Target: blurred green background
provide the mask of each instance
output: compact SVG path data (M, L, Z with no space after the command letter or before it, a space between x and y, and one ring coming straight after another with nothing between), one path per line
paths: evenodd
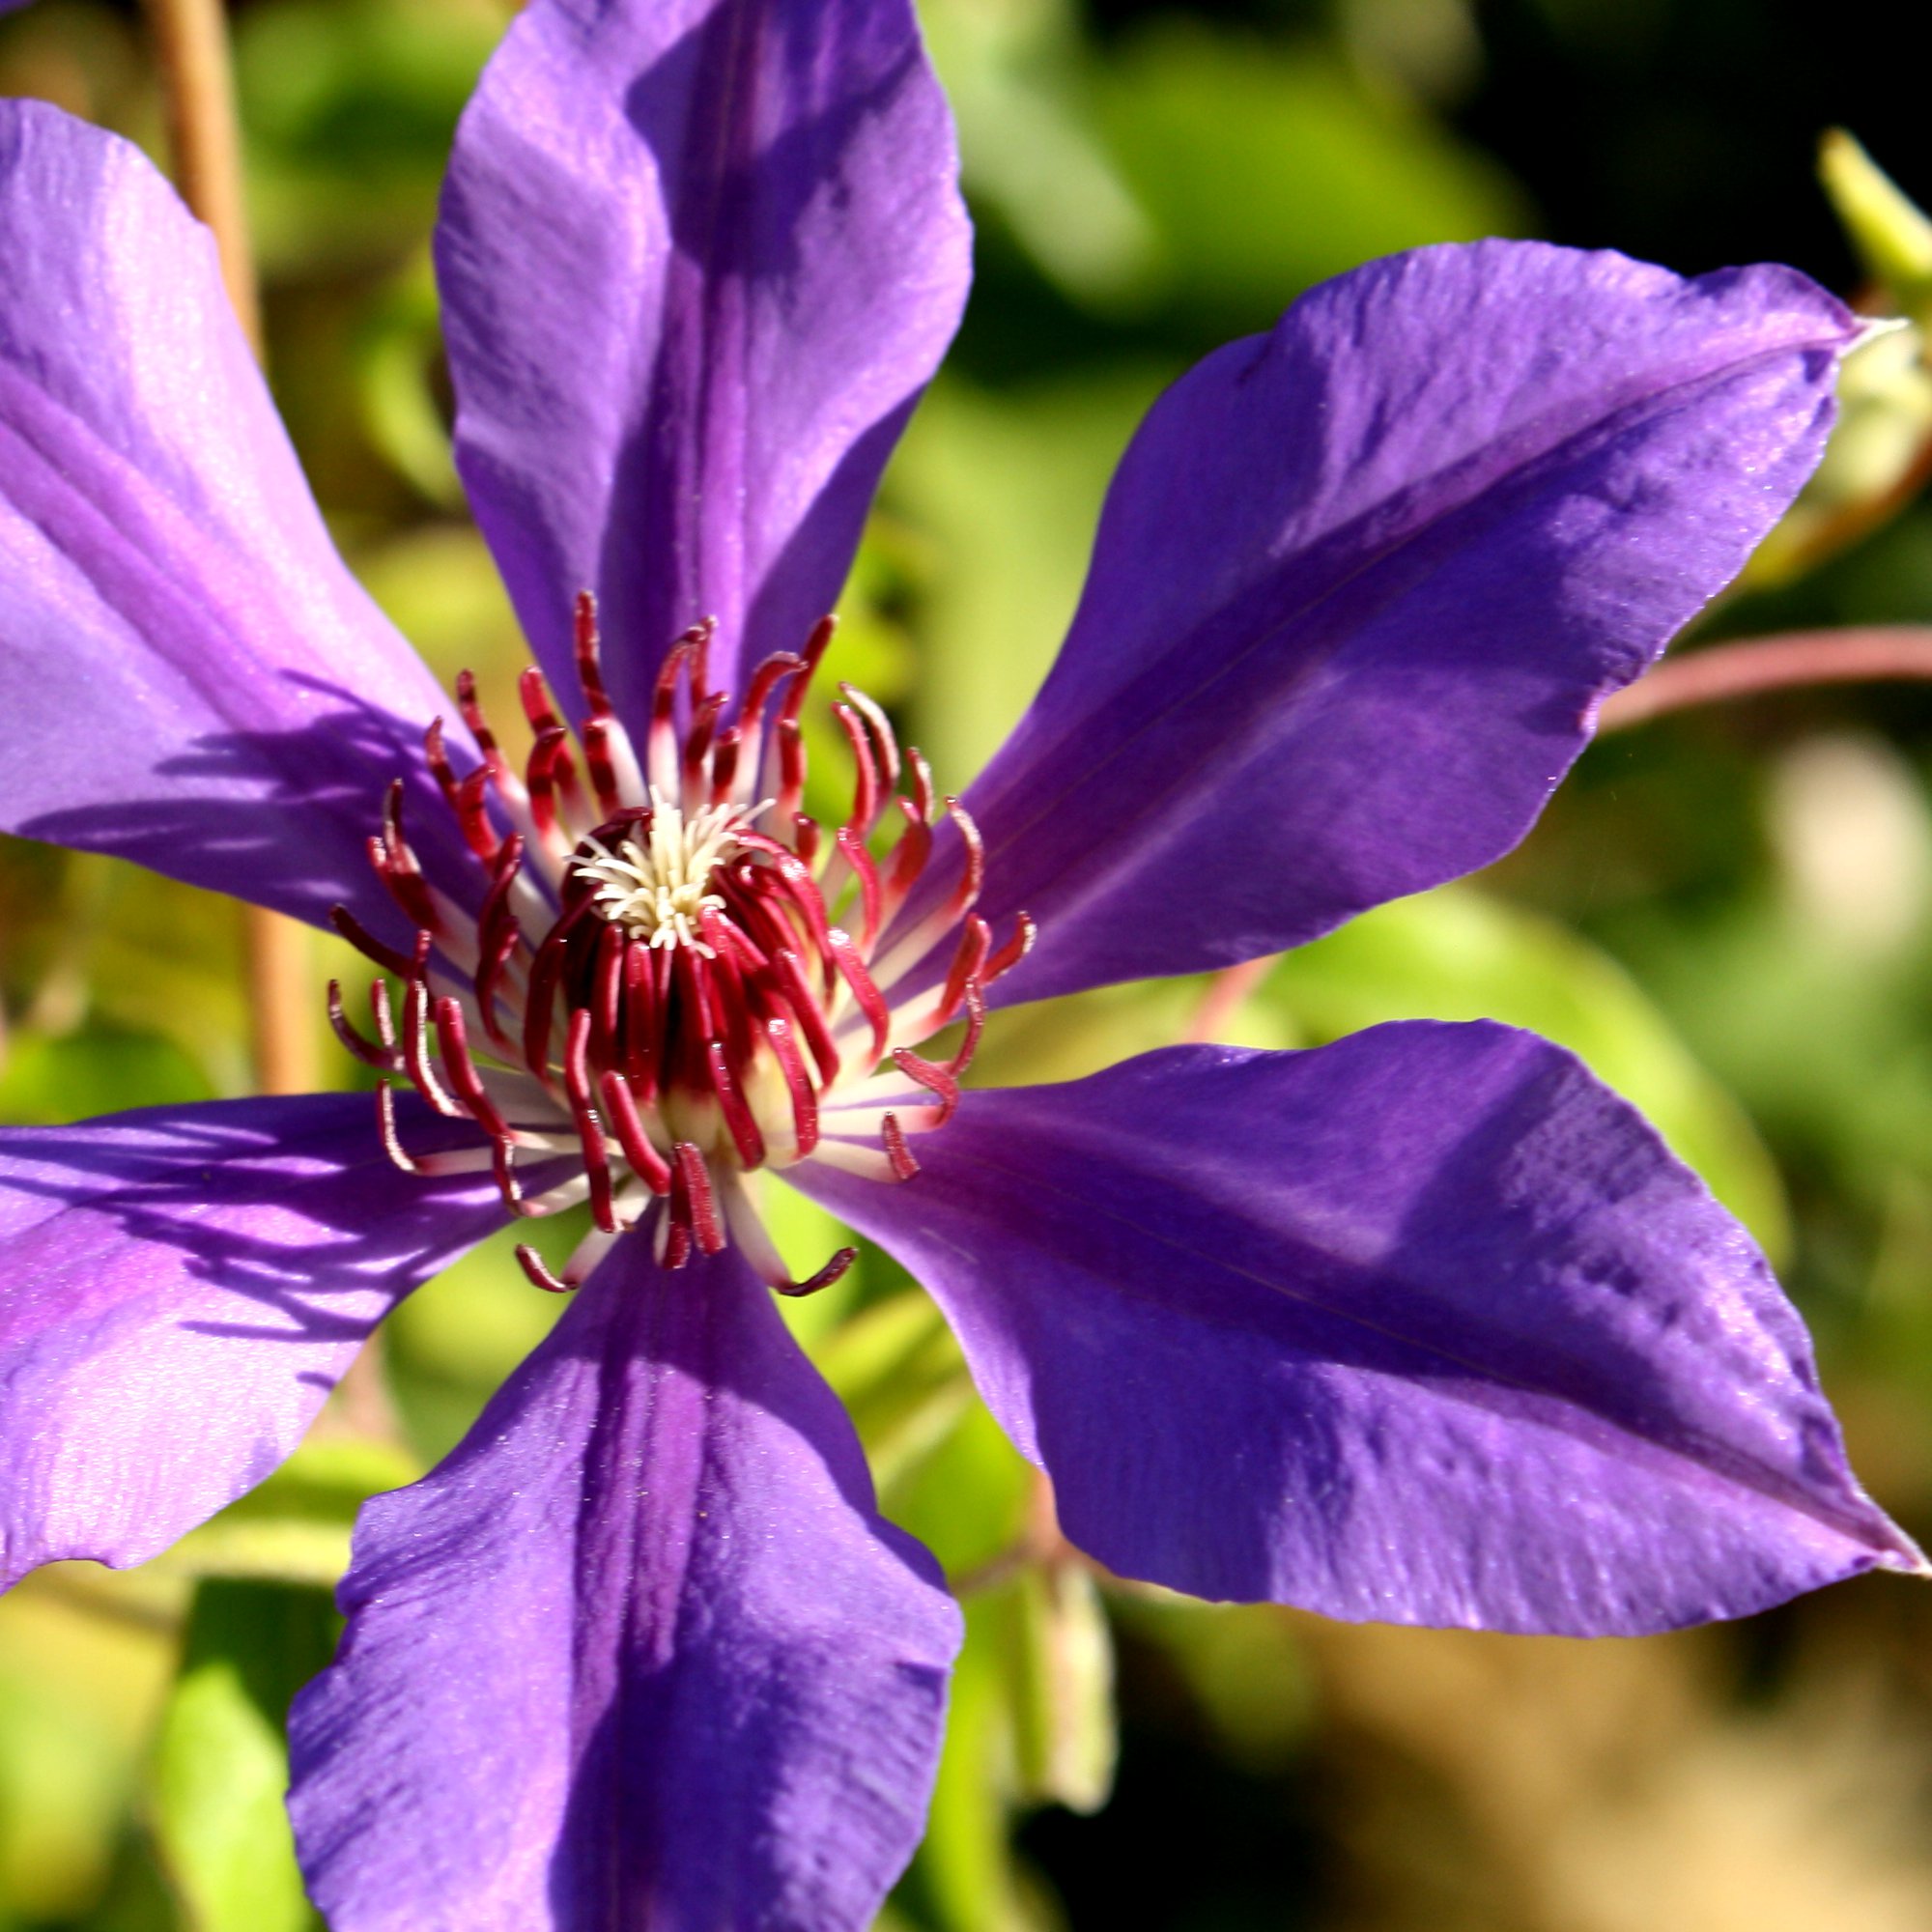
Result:
M1353 1628L1106 1586L1053 1548L1033 1484L969 1394L955 1350L904 1278L874 1256L796 1321L858 1417L889 1505L969 1587L970 1632L930 1838L887 1914L897 1932L1132 1927L1157 1932L1922 1932L1932 1916L1932 1594L1892 1578L1861 1581L1745 1625L1664 1639L1589 1645ZM978 288L958 351L907 436L845 603L844 665L960 784L1026 703L1073 604L1103 482L1142 408L1191 358L1271 319L1308 283L1395 247L1495 232L1622 247L1691 271L1756 257L1786 258L1848 292L1862 274L1812 176L1819 131L1848 124L1910 190L1932 196L1920 104L1891 94L1873 23L1830 33L1796 0L1241 0L1189 9L1122 0L925 0L929 38L955 104L980 236ZM1480 879L1386 909L1286 961L1215 1032L1255 1044L1307 1044L1388 1016L1493 1014L1569 1042L1650 1114L1769 1246L1808 1318L1865 1482L1910 1529L1932 1529L1932 694L1891 686L1785 694L1636 728L1596 746L1526 845ZM441 1454L556 1309L493 1246L413 1298L287 1473L141 1574L59 1565L0 1603L0 1932L290 1932L313 1924L289 1863L279 1722L293 1690L327 1659L354 1505ZM509 12L502 0L246 0L234 18L273 385L344 550L445 679L466 664L505 696L522 648L451 472L426 237L453 121ZM37 1122L248 1089L239 916L230 905L118 867L0 842L0 1119ZM1823 623L1932 621L1932 515L1899 483L1926 443L1925 382L1909 336L1868 365L1830 480L1751 584L1712 612L1695 640ZM137 14L100 0L43 0L0 24L0 93L38 94L159 148L159 106ZM1061 1077L1189 1033L1208 986L1128 987L995 1023L980 1070L987 1081ZM316 939L316 1052L325 1081L353 1083L320 1021L322 981L355 965ZM796 1208L782 1236L816 1259L828 1236Z

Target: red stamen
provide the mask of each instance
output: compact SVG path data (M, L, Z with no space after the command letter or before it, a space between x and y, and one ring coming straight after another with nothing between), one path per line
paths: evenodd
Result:
M371 935L346 905L338 904L330 908L329 919L336 931L350 944L384 970L401 978L409 976L414 969L413 960Z
M832 707L834 716L847 739L855 763L854 802L846 827L863 837L875 822L882 801L879 774L870 741L857 714L849 705L838 704Z
M984 856L983 843L976 823L961 806L957 798L948 795L944 801L946 810L958 830L964 846L964 862L960 877L947 902L945 916L950 921L963 916L978 899L984 877Z
M376 1093L379 1136L388 1159L403 1172L414 1176L422 1175L425 1171L407 1151L400 1141L395 1116L393 1092L387 1079L378 1082Z
M795 1157L803 1159L816 1147L819 1135L816 1094L788 1020L775 1013L765 1021L765 1034L782 1073L790 1099L795 1136Z
M443 1088L428 1052L428 1011L430 996L426 979L412 978L406 986L402 1046L406 1067L419 1094L438 1113L447 1118L466 1118L466 1111Z
M629 1085L620 1073L608 1071L599 1076L598 1089L604 1108L627 1163L653 1193L664 1196L671 1189L672 1169L649 1139Z
M849 683L841 682L838 688L848 702L865 717L877 743L879 767L882 773L884 789L889 792L897 784L900 772L900 756L897 742L886 713L871 697Z
M343 1045L362 1064L393 1072L402 1071L401 1058L392 1048L367 1040L347 1017L339 980L330 980L327 990L327 1015L332 1029Z
M982 985L989 985L1005 974L1031 951L1038 928L1029 913L1022 911L1016 915L1014 931L1006 944L986 961L985 968L980 976Z
M761 1165L765 1157L765 1148L762 1136L739 1087L729 1054L724 1041L714 1038L706 1043L712 1088L742 1163L748 1170Z
M516 1258L534 1286L551 1293L563 1293L574 1292L582 1284L567 1273L560 1277L554 1273L533 1248L527 1244L519 1244L514 1250Z
M888 1111L882 1122L882 1140L895 1179L902 1181L912 1179L920 1172L920 1165L911 1152L895 1114Z
M855 1247L847 1246L838 1250L823 1266L812 1275L801 1281L773 1282L769 1285L778 1293L792 1297L802 1297L815 1293L834 1284L844 1275L856 1260L858 1252Z
M434 1015L442 1061L457 1093L471 1116L496 1140L510 1138L511 1129L481 1079L468 1043L467 1029L460 1001L450 996L436 1001Z
M591 720L610 718L612 709L601 675L601 654L595 597L586 589L577 595L574 610L574 645L576 668Z
M594 1224L604 1233L617 1232L608 1149L590 1091L587 1053L592 1015L580 1008L572 1012L563 1062L565 1089L583 1157Z
M848 935L840 928L830 929L829 943L839 971L872 1028L871 1058L875 1064L885 1056L891 1029L891 1014L884 999L873 982Z
M860 887L862 913L862 928L859 940L859 952L868 959L878 934L883 915L883 894L877 867L863 838L855 829L848 825L838 832L836 838L839 850L852 869Z
M698 1247L707 1255L715 1255L724 1247L724 1236L718 1217L715 1200L703 1155L691 1142L680 1142L675 1147L676 1165L683 1191L689 1226Z

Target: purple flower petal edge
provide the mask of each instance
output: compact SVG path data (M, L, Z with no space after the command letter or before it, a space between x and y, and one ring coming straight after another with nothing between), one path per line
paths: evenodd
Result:
M401 1175L383 1155L368 1095L318 1095L145 1110L70 1127L0 1129L0 1459L10 1474L0 1504L0 1588L44 1561L83 1555L120 1568L145 1560L264 1478L291 1452L376 1322L406 1293L501 1222L504 1212L487 1175L429 1179ZM400 1111L406 1133L425 1153L457 1133L410 1101Z
M341 1601L350 1624L337 1662L298 1698L292 1716L292 1812L310 1890L336 1932L584 1932L618 1924L644 1932L733 1925L862 1932L918 1842L941 1740L947 1673L961 1636L960 1618L927 1554L877 1516L862 1453L841 1408L788 1336L764 1289L730 1252L666 1276L637 1241L608 1258L456 1453L421 1484L365 1506Z
M984 913L998 924L1022 908L1040 922L1038 946L994 991L998 1003L1038 998L1106 981L1212 968L1300 944L1368 907L1480 867L1520 839L1586 740L1601 697L1631 680L1737 571L1815 465L1832 416L1834 364L1861 326L1842 306L1793 270L1760 267L1688 280L1622 257L1508 242L1432 248L1370 265L1304 296L1271 332L1217 351L1159 400L1126 454L1107 499L1088 584L1066 642L1037 702L965 799L986 840Z
M458 461L526 632L562 702L579 708L570 633L572 598L585 588L600 598L610 688L620 714L639 727L659 661L680 631L709 614L720 618L723 678L774 651L797 650L838 595L886 454L956 327L969 275L969 229L958 194L952 125L904 0L847 0L836 7L785 7L769 0L669 0L644 8L589 0L531 0L491 64L460 126L436 250L458 412Z
M961 1337L980 1389L1020 1448L1051 1474L1065 1532L1112 1569L1209 1598L1279 1599L1339 1617L1584 1634L1637 1633L1747 1613L1873 1566L1923 1570L1918 1550L1856 1487L1799 1322L1747 1236L1634 1111L1557 1047L1496 1025L1384 1025L1311 1053L1266 1054L1208 1047L1159 1051L1072 1085L968 1094L949 1129L921 1147L922 1173L892 1194L810 1168L800 1183L904 1261L942 1301Z
M446 705L433 680L338 559L223 292L212 240L136 148L40 101L0 100L0 260L33 269L0 275L0 829L109 853L320 923L342 900L375 923L394 919L365 857L389 781L408 778L419 803L411 826L426 862L456 877L460 843L425 770L421 732ZM459 720L449 721L457 756L473 755Z

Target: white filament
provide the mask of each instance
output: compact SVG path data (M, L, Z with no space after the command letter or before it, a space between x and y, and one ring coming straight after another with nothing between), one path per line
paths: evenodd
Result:
M742 808L727 805L701 808L687 818L677 805L658 804L649 822L646 845L630 836L618 841L614 852L593 838L586 840L589 856L574 857L570 864L579 875L595 883L594 898L604 918L655 948L689 947L703 957L714 957L713 949L700 938L703 912L724 910L724 898L705 890L715 867L738 851L746 815Z

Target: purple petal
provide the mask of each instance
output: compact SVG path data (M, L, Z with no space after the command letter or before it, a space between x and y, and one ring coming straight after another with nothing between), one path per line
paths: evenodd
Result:
M10 1472L0 1512L0 1588L42 1562L84 1555L121 1568L146 1559L264 1478L290 1453L373 1326L400 1298L501 1221L501 1208L487 1172L432 1179L402 1175L383 1155L370 1096L330 1094L153 1109L72 1126L0 1130L0 1461ZM423 1153L452 1143L452 1129L411 1102L398 1108L404 1139Z
M1312 1053L1269 1054L1208 1047L1156 1052L1073 1085L968 1094L954 1123L918 1143L923 1173L899 1188L795 1169L813 1194L880 1240L928 1284L957 1326L982 1393L1022 1449L1051 1473L1066 1533L1115 1570L1211 1598L1282 1600L1347 1618L1579 1634L1635 1633L1747 1612L1871 1567L1919 1568L1918 1554L1855 1485L1798 1320L1747 1236L1636 1114L1557 1047L1501 1026L1384 1025Z
M410 1932L434 1922L479 1932L722 1927L864 1928L918 1841L942 1733L946 1677L961 1626L928 1555L877 1516L865 1462L842 1410L790 1340L762 1288L731 1254L667 1275L636 1238L620 1243L455 1454L421 1484L365 1506L341 1601L351 1622L337 1662L293 1708L291 1807L309 1889L336 1932Z
M721 678L773 651L796 649L840 590L884 458L955 328L968 278L969 229L958 198L952 128L904 0L788 8L770 0L668 0L643 7L592 0L532 0L488 70L460 128L436 247L458 412L458 460L526 631L562 699L578 706L570 645L571 599L587 587L600 597L614 701L635 723L662 654L677 633L708 613L722 620Z
M997 990L1006 1001L1230 963L1301 943L1368 907L1485 865L1520 838L1588 736L1600 697L1631 680L1739 567L1814 467L1831 416L1834 365L1859 325L1837 302L1787 269L1734 270L1690 282L1618 256L1488 242L1433 248L1373 264L1298 300L1270 335L1233 344L1208 358L1157 403L1126 455L1105 506L1091 576L1065 646L1031 712L966 799L987 839L986 912L998 921L1024 907L1041 922L1040 944Z
M389 779L422 772L421 732L446 701L337 558L223 294L212 241L134 147L42 103L0 101L0 828L134 858L162 871L318 920L334 899L386 910L365 856ZM413 815L426 854L458 846L440 803Z

